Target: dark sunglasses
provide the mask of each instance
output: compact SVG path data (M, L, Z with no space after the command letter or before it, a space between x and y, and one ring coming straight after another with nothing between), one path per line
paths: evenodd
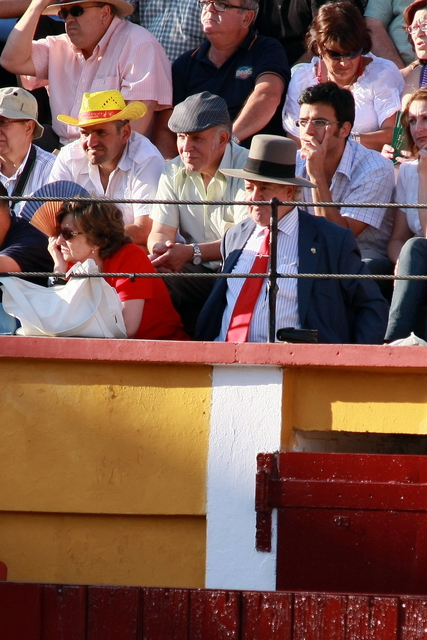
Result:
M57 231L58 233L58 238L61 234L65 241L69 241L73 239L73 237L77 236L78 235L82 235L82 232L74 231L68 228L61 228L59 227Z
M344 53L338 52L330 49L324 48L324 52L327 56L333 60L340 60L345 59L350 60L354 59L358 57L362 54L363 49L362 48L357 51L348 53Z
M93 5L82 6L80 5L75 5L67 9L64 8L59 10L58 15L61 19L65 21L70 14L74 18L82 16L86 9L93 8L101 8L105 5L99 4L95 4Z

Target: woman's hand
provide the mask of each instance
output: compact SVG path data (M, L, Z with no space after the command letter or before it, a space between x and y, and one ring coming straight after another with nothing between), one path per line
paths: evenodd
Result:
M403 149L399 151L396 157L394 155L396 150L392 146L388 144L384 144L380 154L389 159L394 160L399 164L404 162L409 159L416 159L416 156L413 156L411 152Z
M54 263L54 273L66 273L68 269L68 263L64 259L61 252L60 248L58 244L58 236L53 237L49 237L48 244L48 250L53 259Z

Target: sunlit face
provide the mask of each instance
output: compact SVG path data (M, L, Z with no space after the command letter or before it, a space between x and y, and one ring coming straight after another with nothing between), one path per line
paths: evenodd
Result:
M414 30L411 35L412 41L413 41L417 58L422 60L427 59L427 9L420 9L415 14L411 26Z
M217 34L225 35L227 34L234 35L240 30L249 27L254 17L254 11L240 11L235 8L228 8L226 11L220 12L216 10L213 4L203 6L201 16L201 21L204 32L207 36ZM241 0L225 0L229 4L240 6L242 5Z
M326 127L318 128L310 121L317 120L323 120L332 124L327 125L331 130L332 134L328 142L328 150L333 150L336 146L344 133L342 129L342 123L337 123L337 119L335 111L332 106L321 103L314 104L301 104L300 111L299 120L307 120L310 122L304 127L300 126L301 151L314 139L321 143L326 133ZM349 123L347 123L347 130L349 127Z
M91 165L116 165L121 157L131 133L130 124L126 124L118 131L115 121L106 123L80 128L80 140L84 151Z
M13 120L0 116L0 157L6 158L20 156L25 157L32 140L34 128L34 122L29 120Z
M328 52L332 52L348 54L354 53L352 52L344 50L339 44L334 41L327 41L323 46L321 51L323 60L327 69L329 79L342 87L354 82L358 73L360 63L361 55L359 55L352 59L342 58L334 60Z
M108 6L101 3L96 6L85 7L83 2L84 12L81 16L73 17L70 13L65 20L65 30L73 45L77 48L81 50L85 58L90 57L95 47L106 31L114 16Z
M248 202L255 201L269 201L275 197L280 201L290 201L294 200L294 195L297 188L293 185L278 184L259 181L245 180L246 199ZM258 224L265 227L270 225L271 206L265 205L250 205L249 203L248 208L251 218ZM290 206L281 206L278 210L278 219L280 219L294 208Z
M184 165L187 171L204 173L213 175L216 171L222 158L229 136L225 131L221 132L215 127L201 132L193 133L177 133L177 145L179 154Z
M420 149L427 148L427 101L416 100L409 106L408 118L411 135L416 146Z
M63 258L68 262L83 262L91 257L94 258L93 250L95 247L89 245L86 237L78 226L72 214L69 214L64 217L60 226L61 229L68 229L71 231L78 232L78 235L74 235L69 240L65 240L61 233L59 236L56 243L59 247Z

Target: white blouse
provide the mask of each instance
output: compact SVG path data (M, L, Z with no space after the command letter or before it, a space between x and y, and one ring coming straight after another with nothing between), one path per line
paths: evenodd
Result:
M369 57L373 60L364 68L364 72L353 85L352 93L355 100L356 112L353 133L361 134L379 130L383 122L401 108L401 95L404 85L404 81L400 72L396 65L392 62L370 53L363 57ZM299 138L299 128L294 124L299 117L299 111L298 98L303 90L318 83L316 71L316 65L319 61L319 57L314 57L310 63L302 63L294 66L283 111L283 128L294 136Z
M418 167L418 160L413 160L402 163L399 170L394 199L396 203L401 203L414 204L418 203L418 188L419 184ZM417 208L402 208L406 215L406 219L409 227L415 236L423 237L423 234L420 222Z

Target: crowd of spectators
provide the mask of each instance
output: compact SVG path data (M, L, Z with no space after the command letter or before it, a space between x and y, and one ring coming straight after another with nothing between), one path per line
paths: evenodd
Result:
M182 274L263 273L269 269L268 210L251 202L273 198L313 204L280 206L277 257L279 273L311 272L386 275L427 275L427 209L363 207L357 203L427 203L427 9L427 0L312 0L232 0L228 1L192 0L73 0L50 4L52 0L7 0L0 6L0 196L28 196L48 183L73 182L102 202L79 209L64 205L57 213L57 235L47 238L20 216L24 202L0 201L0 259L3 271L55 270L60 272L81 253L93 258L101 269ZM175 277L143 283L109 281L121 297L128 336L142 338L265 341L268 335L268 280ZM377 279L362 287L357 279L335 286L289 278L278 280L276 328L318 329L320 342L382 343L405 337L412 331L427 339L423 314L427 301L427 284ZM114 250L104 250L102 224L113 229ZM114 205L103 204L102 197L139 201ZM348 206L324 206L325 202L348 202Z

